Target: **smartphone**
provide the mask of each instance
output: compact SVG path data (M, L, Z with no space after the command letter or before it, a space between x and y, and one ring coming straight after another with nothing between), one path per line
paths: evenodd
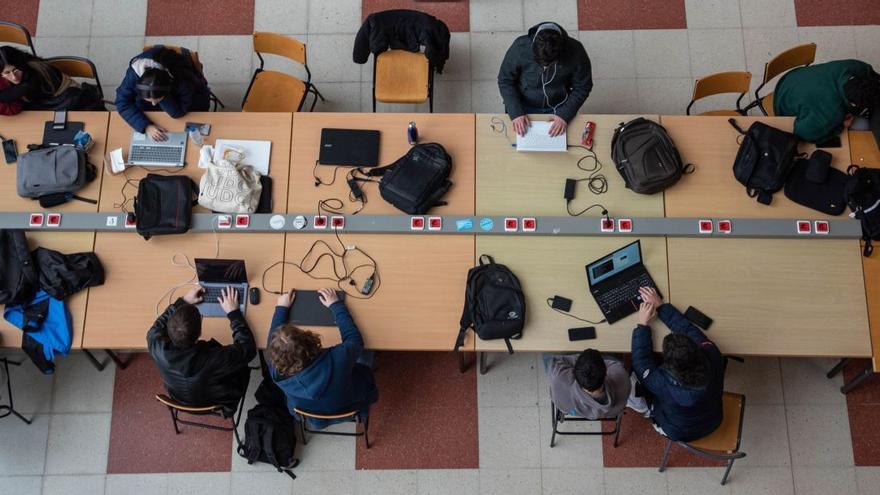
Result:
M60 111L55 111L53 121L53 130L63 130L66 128L67 118L67 110L62 110Z
M691 306L687 308L687 309L684 315L688 320L697 326L704 330L708 330L713 322L713 320L695 308Z
M596 338L596 332L595 327L581 327L579 328L570 328L568 331L570 341L574 341L594 339Z
M3 151L5 156L6 164L14 164L17 160L17 147L16 142L12 139L4 139L2 142Z

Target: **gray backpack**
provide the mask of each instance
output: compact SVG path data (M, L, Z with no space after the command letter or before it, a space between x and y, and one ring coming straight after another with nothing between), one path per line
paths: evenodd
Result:
M85 152L72 146L53 146L33 150L23 154L19 157L17 165L17 192L20 197L39 199L42 207L50 207L60 204L72 199L95 203L96 201L78 197L74 193L96 178L97 171L94 165L88 162Z

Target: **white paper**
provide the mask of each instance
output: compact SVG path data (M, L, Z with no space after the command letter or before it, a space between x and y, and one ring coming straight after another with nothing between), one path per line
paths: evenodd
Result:
M565 132L558 136L552 138L549 134L549 130L551 126L551 122L547 121L532 120L525 136L517 136L517 140L516 147L517 151L541 151L564 152L567 150L567 137Z

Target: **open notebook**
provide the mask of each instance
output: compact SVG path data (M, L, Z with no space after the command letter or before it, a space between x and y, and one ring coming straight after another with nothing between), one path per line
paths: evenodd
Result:
M566 132L553 138L549 134L549 130L551 126L551 122L547 121L531 121L527 133L523 136L517 135L516 147L517 151L565 152L567 149L567 139Z

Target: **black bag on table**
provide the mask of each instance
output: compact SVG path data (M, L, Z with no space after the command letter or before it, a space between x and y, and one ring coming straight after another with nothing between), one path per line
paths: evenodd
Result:
M798 139L794 134L772 127L760 122L755 122L744 132L732 117L729 122L743 137L733 165L733 173L737 180L746 187L749 197L757 198L758 203L769 205L772 200L772 194L782 189L793 166L796 155Z
M619 125L612 136L611 156L626 186L634 192L644 194L655 194L677 183L686 170L679 153L664 127L657 123L641 117Z
M38 246L32 253L33 258L38 268L40 287L52 297L61 300L85 288L104 284L104 268L94 252L88 252L65 254Z
M518 278L504 265L495 263L493 257L485 254L479 258L479 265L470 269L467 277L464 307L460 322L460 331L454 347L456 351L463 345L467 330L472 327L482 340L504 339L509 353L514 353L509 339L519 339L524 328L526 307L524 294Z
M846 207L845 195L845 188L848 178L847 174L841 171L830 167L831 155L823 150L816 150L809 159L796 159L794 165L784 186L784 195L794 202L829 215L837 216L843 213Z
M13 229L0 229L0 305L14 305L27 303L33 298L37 290L39 277L23 230Z
M873 249L872 241L880 239L880 169L874 168L863 168L852 164L848 169L848 178L845 188L845 199L847 204L852 212L850 216L860 220L865 244L863 251L865 257L871 256Z
M405 213L412 215L426 214L433 207L447 205L441 199L454 184L449 180L452 170L452 159L443 146L436 143L414 144L406 154L388 166L375 168L368 171L361 170L361 173L370 177L380 177L379 190L383 199Z
M136 224L136 232L148 240L153 235L179 234L188 231L191 226L192 216L192 207L196 205L198 192L197 186L189 177L178 175L172 176L151 174L140 180L137 195L134 200Z

